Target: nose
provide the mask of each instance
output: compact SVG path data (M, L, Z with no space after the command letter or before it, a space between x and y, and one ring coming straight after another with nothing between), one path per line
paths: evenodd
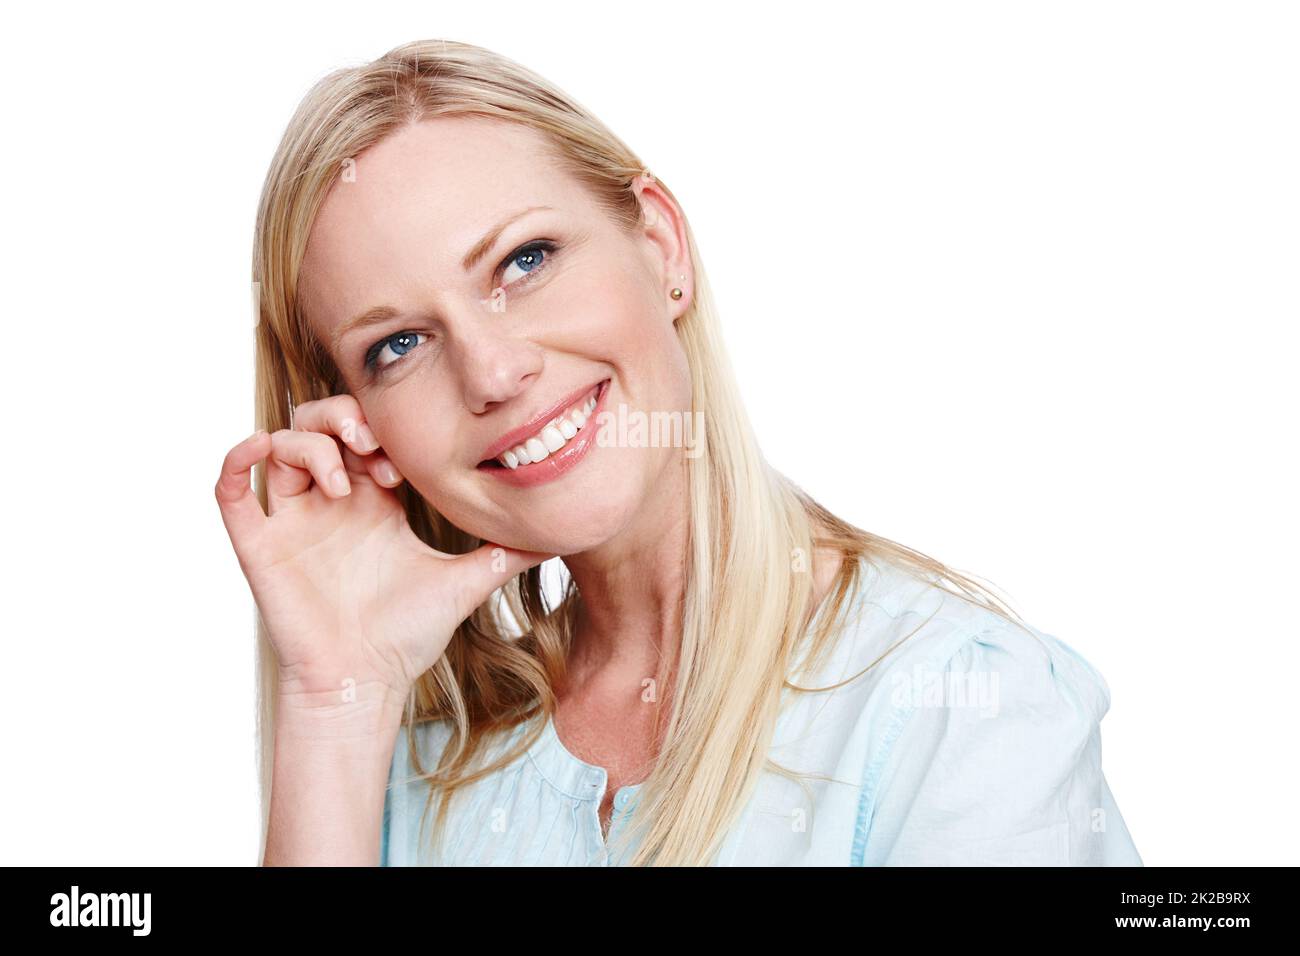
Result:
M544 363L541 349L534 344L481 320L477 322L463 323L458 327L461 333L451 345L462 369L463 401L469 411L480 414L517 396L541 373Z

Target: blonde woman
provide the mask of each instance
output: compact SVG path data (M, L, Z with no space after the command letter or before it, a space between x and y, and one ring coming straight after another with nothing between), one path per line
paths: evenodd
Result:
M826 511L764 461L730 371L692 229L671 190L578 102L522 66L470 44L417 41L320 80L295 113L270 167L256 221L258 431L227 453L215 491L222 515L259 613L264 864L811 865L1004 864L1141 865L1100 767L1099 721L1110 703L1104 679L1064 643L1027 625L974 582L921 553L856 528ZM558 598L543 587L541 563L558 555L567 573ZM665 422L657 440L619 422Z

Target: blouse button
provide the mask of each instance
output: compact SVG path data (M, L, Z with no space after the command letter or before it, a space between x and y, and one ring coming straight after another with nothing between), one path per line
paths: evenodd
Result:
M616 795L614 801L614 806L620 810L624 808L628 802L629 796L626 791L620 790Z

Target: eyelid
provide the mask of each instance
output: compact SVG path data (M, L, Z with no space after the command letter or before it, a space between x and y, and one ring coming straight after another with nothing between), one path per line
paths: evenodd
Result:
M558 241L546 238L537 238L524 243L517 247L505 256L498 265L493 274L493 288L498 287L501 275L513 260L522 254L535 249L541 249L545 254L542 264L541 269L545 269L547 260L559 249ZM539 268L510 284L516 285L522 282L529 281L529 277L541 271Z
M386 365L380 365L377 361L379 355L392 339L405 335L412 335L419 336L423 339L412 350L424 346L431 337L428 333L417 331L413 329L402 329L382 337L367 348L362 360L364 370L373 374L381 374L394 365L400 364L407 353Z

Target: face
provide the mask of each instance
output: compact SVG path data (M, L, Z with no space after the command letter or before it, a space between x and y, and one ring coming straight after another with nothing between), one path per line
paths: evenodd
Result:
M601 412L679 412L686 418L691 408L691 376L673 324L687 307L692 277L681 210L651 179L634 184L647 217L631 235L604 214L583 186L559 170L541 135L521 126L474 117L441 117L408 126L355 157L355 180L341 179L330 190L311 229L299 284L302 307L315 335L329 352L385 452L416 491L457 527L487 540L517 548L563 555L588 550L638 525L681 464L682 448L621 446L599 442ZM674 301L668 292L677 285L689 293ZM583 419L593 397L600 404Z

